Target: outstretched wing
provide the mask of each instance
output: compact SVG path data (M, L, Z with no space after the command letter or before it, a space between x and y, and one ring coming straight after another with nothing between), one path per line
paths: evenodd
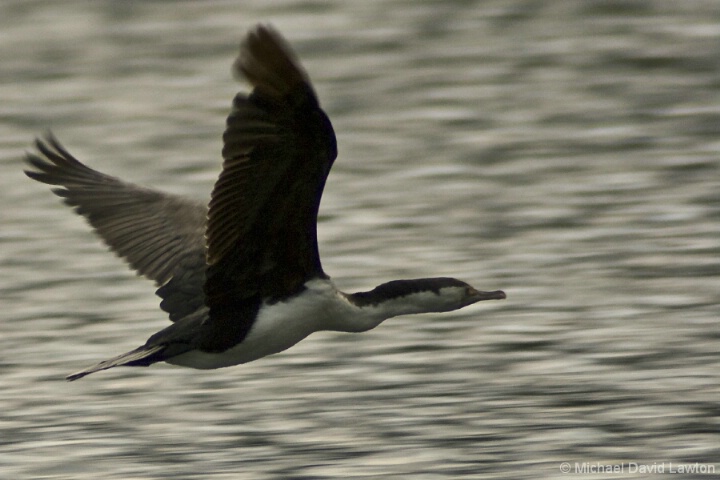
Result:
M141 187L101 173L86 166L64 149L51 133L44 140L38 139L35 144L39 154L29 153L26 160L35 169L24 172L31 178L43 183L60 186L52 190L79 214L85 217L102 239L137 272L161 285L157 292L162 299L161 307L170 314L170 319L175 321L203 306L202 286L205 280L205 251L204 236L207 209L203 205L180 197Z
M233 69L236 76L244 77L254 88L249 95L239 94L235 97L224 135L223 170L214 188L209 206L207 240L209 266L205 288L210 314L209 328L232 333L225 343L229 345L242 339L249 328L252 315L263 298L281 298L300 292L308 279L324 276L318 253L316 229L317 213L325 182L337 152L335 135L330 121L320 107L309 78L286 41L271 27L261 25L250 31L242 45Z

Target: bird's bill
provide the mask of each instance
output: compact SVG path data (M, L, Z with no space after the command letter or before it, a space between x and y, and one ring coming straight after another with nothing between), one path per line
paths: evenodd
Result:
M487 300L499 300L506 299L506 295L503 290L489 291L480 291L473 289L470 293L470 297L473 302L477 302Z

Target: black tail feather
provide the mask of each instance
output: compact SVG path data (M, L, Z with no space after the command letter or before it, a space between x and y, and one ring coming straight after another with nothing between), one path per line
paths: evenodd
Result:
M166 345L157 345L151 346L145 345L113 358L101 362L84 370L71 374L66 377L67 382L77 380L89 374L119 366L148 366L154 363L164 360L164 356L162 354L167 347Z

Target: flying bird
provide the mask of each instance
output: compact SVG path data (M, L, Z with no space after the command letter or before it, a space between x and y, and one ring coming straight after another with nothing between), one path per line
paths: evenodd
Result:
M161 306L173 323L150 337L143 346L67 376L70 381L117 366L146 366L161 362L199 369L213 369L245 363L285 350L316 331L362 332L374 328L386 319L398 315L453 311L480 301L505 299L504 291L480 291L455 278L429 278L389 281L367 292L345 293L338 290L322 267L317 244L317 215L325 182L337 154L335 133L328 117L321 107L308 75L283 37L272 26L260 25L252 29L241 44L239 55L232 68L235 75L249 82L252 92L236 94L223 137L223 165L208 205L127 182L92 169L75 158L50 133L34 142L37 152L26 154L30 168L25 173L33 179L56 187L52 191L84 217L109 247L139 273L155 282Z

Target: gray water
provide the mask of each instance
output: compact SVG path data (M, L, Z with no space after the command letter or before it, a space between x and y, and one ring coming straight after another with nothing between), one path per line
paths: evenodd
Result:
M717 1L412 1L38 2L5 0L0 7L0 299L0 479L258 479L403 478L413 479L658 478L711 478L677 470L686 465L720 469L720 5ZM296 47L337 130L340 152L322 202L319 232L324 268L345 291L364 290L389 279L447 275L461 278L482 289L504 289L509 297L448 314L396 318L366 334L317 333L289 351L243 366L207 372L160 365L145 369L117 369L66 384L64 375L139 345L167 323L149 282L133 276L47 188L23 177L22 158L35 136L51 128L70 151L93 167L131 181L205 199L220 168L221 135L232 96L240 88L229 75L239 40L249 27L260 21L273 23ZM625 468L619 475L596 471L607 464ZM561 473L561 462L571 462L571 474ZM576 472L575 463L596 469Z

